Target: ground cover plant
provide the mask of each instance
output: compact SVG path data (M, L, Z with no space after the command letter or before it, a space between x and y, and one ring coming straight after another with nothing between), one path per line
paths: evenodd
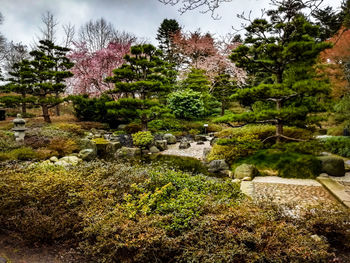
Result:
M46 167L28 168L17 166L7 167L0 178L0 223L8 233L16 233L28 242L69 244L73 248L82 251L87 261L100 262L251 262L327 262L335 257L334 252L341 247L345 250L350 247L350 235L347 229L349 222L348 212L340 208L334 210L321 207L303 211L306 217L294 218L287 215L277 205L257 205L243 197L237 184L227 180L210 179L201 175L194 175L162 167L142 166L97 161L80 165L70 169ZM312 238L314 234L325 237L316 240Z

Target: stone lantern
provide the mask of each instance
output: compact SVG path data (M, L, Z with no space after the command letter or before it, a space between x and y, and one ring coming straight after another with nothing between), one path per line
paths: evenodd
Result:
M15 133L14 135L16 139L17 142L22 142L24 141L25 133L26 130L25 125L26 121L21 117L21 114L17 114L17 118L13 120L14 126L14 128L12 129Z

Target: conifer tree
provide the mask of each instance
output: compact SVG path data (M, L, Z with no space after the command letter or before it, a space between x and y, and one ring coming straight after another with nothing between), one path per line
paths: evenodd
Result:
M49 112L49 109L54 107L64 101L58 95L63 92L66 86L64 82L65 80L73 75L69 70L73 65L65 55L70 50L63 47L57 46L52 42L48 40L40 40L38 48L30 53L33 59L30 61L31 67L31 72L30 70L32 85L31 94L36 97L35 104L41 106L43 115L45 122L51 123Z
M212 94L217 100L221 102L221 115L223 116L225 113L225 111L228 107L230 102L232 101L231 96L233 94L237 91L237 85L236 81L232 80L229 74L221 74L216 76L214 81Z
M175 19L164 19L159 28L158 27L157 36L156 38L159 42L159 46L158 44L159 49L163 52L163 59L171 63L178 63L178 58L177 60L178 54L174 50L173 38L175 34L179 32L181 28L178 23Z
M114 75L107 80L115 83L115 89L108 93L115 94L122 98L112 102L107 103L109 113L117 117L131 120L135 119L141 121L142 127L146 131L148 122L158 117L162 114L166 112L166 108L160 103L159 99L166 96L170 91L176 75L174 71L170 69L170 65L159 57L163 54L153 46L149 44L132 46L130 53L124 57L126 63L113 71Z
M234 114L222 117L218 121L227 122L262 123L270 123L276 125L276 133L277 143L282 138L289 139L283 133L283 125L296 125L301 126L317 122L318 118L310 113L322 110L319 97L329 95L329 85L315 74L314 65L319 54L332 45L320 40L320 28L307 19L302 12L304 7L299 0L287 0L280 2L276 9L267 12L267 18L255 19L245 28L247 32L244 43L234 50L230 58L236 65L245 69L251 77L258 76L259 81L255 81L255 85L238 91L233 97L240 101L249 99L254 103L249 111L242 114Z

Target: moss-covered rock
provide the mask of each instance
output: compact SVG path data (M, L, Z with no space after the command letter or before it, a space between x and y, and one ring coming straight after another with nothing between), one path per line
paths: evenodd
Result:
M323 156L318 158L322 163L322 172L329 174L327 175L336 176L344 176L345 174L345 167L344 160L338 157L330 156Z

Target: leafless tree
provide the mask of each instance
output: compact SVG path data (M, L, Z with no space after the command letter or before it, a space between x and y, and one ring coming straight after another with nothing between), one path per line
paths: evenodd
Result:
M5 57L4 66L5 71L8 72L12 70L15 63L18 63L25 59L29 59L29 54L28 47L20 42L21 43L15 43L12 41L6 45Z
M4 58L4 54L6 53L6 39L0 31L0 60L1 62ZM4 19L3 20L3 16L0 12L0 25L2 24Z
M41 19L43 24L41 28L40 27L41 36L38 38L41 40L48 40L52 42L55 42L56 38L57 27L59 23L58 24L58 20L55 17L50 11L46 11L42 16L42 18Z
M182 14L186 12L186 11L193 10L198 8L202 8L202 13L211 13L211 16L215 19L219 19L220 17L216 14L215 13L216 9L220 6L221 3L227 2L231 2L233 0L157 0L160 2L164 4L169 4L173 6L178 5L181 1L181 6L178 11Z
M67 24L62 26L64 34L63 45L64 47L69 48L71 47L74 41L76 31L75 30L75 26L70 23Z
M115 29L113 25L105 20L103 17L95 21L91 20L81 27L79 31L79 42L84 43L90 52L93 52L107 47L110 42L133 42L137 39L135 36L129 33L125 32L121 32Z

